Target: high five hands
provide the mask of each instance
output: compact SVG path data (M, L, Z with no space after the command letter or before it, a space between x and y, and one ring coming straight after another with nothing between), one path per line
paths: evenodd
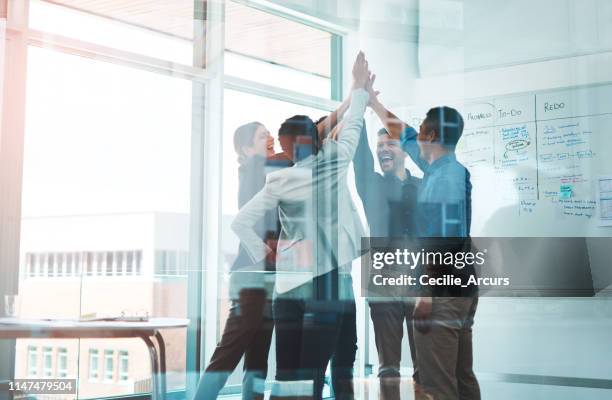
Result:
M353 89L365 89L370 79L370 72L368 68L368 63L363 52L360 51L357 56L353 66L352 72L353 80Z
M365 89L368 93L370 97L369 101L370 105L377 100L377 96L381 92L374 90L373 86L377 75L373 75L369 69L368 61L366 59L364 54L361 50L357 56L353 66L352 72L353 78L353 89L357 89L361 88Z

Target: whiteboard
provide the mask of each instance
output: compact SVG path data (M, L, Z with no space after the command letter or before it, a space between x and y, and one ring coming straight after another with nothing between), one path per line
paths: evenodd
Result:
M466 101L462 104L443 103L458 109L464 117L465 128L456 150L458 160L470 170L472 185L472 236L551 237L606 237L612 235L612 227L598 227L595 179L601 175L612 175L612 84L595 86L559 89ZM428 108L432 105L400 109L398 114L411 125L418 127ZM375 129L375 116L368 114L368 130ZM408 168L418 176L415 165L409 164Z

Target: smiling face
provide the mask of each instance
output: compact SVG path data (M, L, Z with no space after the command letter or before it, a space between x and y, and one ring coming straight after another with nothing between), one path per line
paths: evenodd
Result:
M253 141L251 146L247 146L242 149L245 155L249 156L259 155L265 157L272 157L274 154L274 139L271 135L269 131L263 126L259 126L255 132L253 136Z
M377 145L377 156L382 170L384 174L399 174L404 170L406 154L401 148L399 141L393 139L389 136L385 133L379 134Z

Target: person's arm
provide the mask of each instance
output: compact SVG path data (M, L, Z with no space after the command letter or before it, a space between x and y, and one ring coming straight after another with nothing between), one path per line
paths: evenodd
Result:
M404 131L409 125L401 120L394 114L385 108L385 107L376 97L370 100L370 106L375 113L376 113L384 127L392 138L399 141Z
M322 142L330 133L337 125L344 115L350 106L351 100L350 96L342 102L339 107L323 120L317 124L317 129L319 137L319 141Z
M356 187L358 193L361 199L364 204L364 208L367 208L369 201L368 193L377 190L370 186L378 177L374 168L374 159L367 138L367 132L364 125L361 132L356 152L353 160L353 164ZM376 195L380 195L377 192Z
M265 259L267 254L273 251L262 239L255 228L258 221L265 215L266 211L276 207L279 201L272 188L275 184L269 175L264 188L258 193L246 204L242 207L232 223L231 228L239 238L244 248L246 249L254 263L262 262Z
M378 92L373 89L373 84L377 75L373 75L366 88L369 94L369 104L372 109L377 115L390 136L394 139L400 141L401 147L410 157L413 161L422 171L426 170L428 166L427 162L420 157L420 151L416 142L417 132L414 128L400 119L383 105L378 98Z
M413 161L422 171L426 170L428 165L427 162L420 157L420 151L416 140L417 136L417 132L413 127L402 121L394 114L385 108L385 106L376 98L370 100L370 105L381 121L389 134L394 139L400 141L401 147L410 157Z
M343 124L342 132L339 133L337 141L339 154L347 164L351 162L355 153L358 143L362 127L364 123L363 117L369 98L369 94L365 89L370 80L370 73L368 69L368 64L363 53L360 52L355 61L352 72L353 76L353 83L350 106Z
M363 116L368 100L368 95L366 91L362 89L357 89L353 91L351 105L346 117L342 131L338 135L337 144L338 142L339 151L343 152L344 159L349 163L353 158L359 142L359 138L364 123Z

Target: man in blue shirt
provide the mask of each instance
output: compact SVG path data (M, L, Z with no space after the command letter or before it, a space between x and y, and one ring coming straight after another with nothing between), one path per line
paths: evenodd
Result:
M437 107L429 110L418 132L386 109L377 98L376 93L370 85L368 89L370 96L370 105L379 117L392 139L399 140L403 149L424 173L417 200L417 235L424 238L469 238L471 214L471 190L470 175L466 168L455 159L455 148L463 131L463 119L458 111L449 107ZM477 288L463 290L452 287L436 287L423 292L423 296L418 298L414 311L415 341L420 383L425 392L437 400L458 399L480 399L479 385L472 368L472 326L477 304ZM472 270L464 272L465 276L473 274Z

